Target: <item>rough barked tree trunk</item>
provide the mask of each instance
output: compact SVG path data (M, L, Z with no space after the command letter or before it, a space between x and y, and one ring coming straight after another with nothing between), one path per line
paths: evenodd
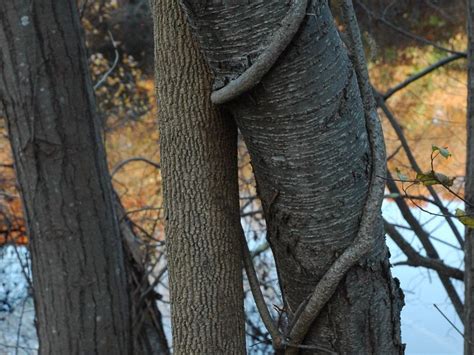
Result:
M344 45L339 36L326 0L314 0L309 2L302 25L290 44L258 85L227 104L247 142L256 176L258 192L263 203L268 229L268 237L276 260L281 287L291 320L297 308L312 292L315 286L338 256L347 248L356 236L368 191L371 167L371 155L364 116L364 111L355 74ZM350 270L327 305L313 324L304 343L323 346L341 354L389 354L402 353L404 348L400 339L400 311L403 301L397 282L392 278L381 223L373 228L379 238L370 254ZM272 40L272 35L279 31L289 10L301 2L274 0L264 1L232 0L225 1L186 0L184 5L194 33L215 75L215 90L235 79L254 64Z
M100 134L100 125L95 110L95 104L75 1L17 0L0 2L0 106L6 116L31 244L34 293L40 350L41 354L129 354L132 350L129 303L120 235L112 201L112 191Z
M474 26L474 0L467 0L467 5L468 59L468 86L467 132L466 163L465 198L472 205L474 205ZM466 355L471 355L474 351L474 240L474 229L467 227L465 238L465 292L464 315L465 339L464 347ZM466 209L467 214L471 216L474 215L474 209L467 204Z
M130 297L131 309L131 317L133 341L133 353L142 355L149 354L155 354L164 355L169 354L169 348L162 320L162 316L157 304L157 300L162 295L158 295L153 289L148 278L148 271L145 264L146 257L144 249L133 229L132 224L118 197L115 193L115 201L116 215L119 221L121 236L124 248L126 273L128 277L128 289Z
M161 150L161 160L166 216L166 242L168 257L174 354L236 354L245 353L242 273L236 151L236 126L231 120L223 115L210 103L211 79L203 59L193 42L177 1L173 0L154 1L156 79Z

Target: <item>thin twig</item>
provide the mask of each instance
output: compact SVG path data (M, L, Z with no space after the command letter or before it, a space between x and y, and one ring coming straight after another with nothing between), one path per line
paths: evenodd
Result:
M446 52L454 54L464 54L458 51L446 48L434 42L433 42L397 26L383 17L378 16L365 5L365 4L358 0L355 0L356 2L369 16L377 21L381 22L395 31L405 36L414 40L433 47Z
M439 255L436 249L433 245L430 239L432 239L430 235L425 231L418 221L413 215L405 200L401 197L401 193L398 187L392 179L389 171L388 174L387 186L390 192L400 196L394 199L405 221L409 224L423 246L428 257L434 259L439 259ZM449 277L441 273L437 272L439 276L440 280L444 287L458 315L462 320L463 314L463 304Z
M103 85L105 81L110 75L113 72L119 61L120 56L117 48L116 43L111 32L109 30L108 32L109 36L114 49L115 56L114 61L112 65L104 74L98 82L94 85L93 89L96 90L102 85Z
M83 2L80 9L79 10L79 17L81 21L85 13L86 8L88 4L88 0L83 0Z
M445 264L439 259L430 258L420 255L402 236L395 228L395 227L386 221L384 221L384 226L387 233L407 257L409 259L403 263L410 266L419 267L423 267L437 271L445 275L458 280L463 281L464 277L464 272L460 270Z
M385 115L388 119L398 138L403 147L404 151L413 170L417 173L423 173L415 158L408 144L408 142L401 127L396 118L386 104L381 95L374 90L378 106L382 109ZM427 189L435 202L437 203L441 211L445 216L447 222L458 242L462 249L464 245L464 240L454 222L449 215L449 211L444 207L440 207L444 205L443 204L440 198L435 190L432 186L427 186Z
M436 304L433 304L433 305L438 311L452 327L464 338L467 342L471 344L471 343L464 335L456 326L440 309Z
M387 161L389 161L395 157L399 152L402 148L402 145L399 145L395 150L394 152L390 154L387 158Z
M0 343L0 347L16 349L17 348L24 350L27 350L38 351L38 348L27 347L25 346L15 345L11 345L3 343Z
M148 159L143 157L133 157L125 160L119 163L112 169L111 173L111 177L112 177L121 169L126 165L131 162L134 162L139 161L144 162L158 169L160 169L160 164L159 164Z
M458 59L462 58L466 58L467 53L456 53L448 57L444 58L433 64L429 66L398 84L392 88L388 89L382 96L385 101L397 92L406 87L412 83L441 67Z
M13 246L14 251L17 257L19 264L20 264L23 275L25 278L29 286L31 291L33 291L34 290L31 278L30 279L29 271L30 271L28 263L25 265L22 260L20 255L17 249L17 247L16 242Z
M23 301L20 315L19 320L18 328L17 330L16 349L15 354L18 355L18 351L20 344L19 346L20 341L21 331L23 320L24 312L26 303L28 299L28 295Z

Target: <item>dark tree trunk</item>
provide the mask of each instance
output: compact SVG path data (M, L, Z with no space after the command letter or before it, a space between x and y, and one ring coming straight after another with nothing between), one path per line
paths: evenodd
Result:
M268 229L268 237L276 260L280 282L291 320L298 307L312 292L316 284L335 260L355 238L367 195L371 168L371 157L362 103L356 77L344 45L341 41L326 1L314 0L310 4L301 28L289 46L258 85L226 105L236 120L248 146L256 176L258 192L263 203ZM392 277L381 222L373 230L379 238L371 254L351 269L308 333L306 343L323 346L341 354L389 354L402 353L404 348L400 339L400 310L403 302L401 292ZM215 77L215 87L219 88L236 78L252 65L271 41L271 36L279 30L283 19L295 1L195 1L183 1L193 29Z
M95 110L95 104L75 1L16 0L0 2L0 95L1 105L7 120L31 243L34 294L41 354L129 354L132 348L129 305L121 240L112 200L112 191L100 134L100 126Z
M232 120L221 115L209 98L211 90L211 78L204 61L192 39L177 0L159 0L154 3L156 80L160 131L161 162L164 192L166 220L166 244L168 257L174 354L245 354L242 269L237 169L237 130Z
M131 299L131 318L133 339L134 353L142 355L149 354L157 354L164 355L169 354L169 348L168 343L163 325L162 314L158 308L157 301L161 296L154 291L148 279L148 272L144 263L146 259L146 253L134 232L132 225L120 201L119 197L115 195L115 204L117 217L120 222L120 231L125 253L125 261L126 271L128 278L128 288Z

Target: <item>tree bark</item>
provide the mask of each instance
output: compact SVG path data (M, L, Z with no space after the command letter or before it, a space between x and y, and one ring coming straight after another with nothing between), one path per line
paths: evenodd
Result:
M210 102L211 78L201 55L193 42L177 1L171 0L159 0L152 4L155 26L155 48L158 113L160 128L161 160L166 216L166 242L168 257L174 354L204 353L209 354L244 354L245 350L242 272L237 172L236 147L237 130L233 121L221 114Z
M31 244L34 293L40 350L41 354L129 354L132 350L129 303L120 235L112 201L112 192L88 68L75 1L16 0L0 2L0 106L6 116Z
M254 88L226 105L235 118L248 147L256 177L258 192L263 203L268 229L268 236L276 261L281 288L291 321L297 308L305 301L329 267L354 239L357 233L370 182L371 158L363 107L355 74L330 12L326 0L312 0L300 29L290 44L263 78ZM351 269L308 333L305 344L323 346L341 354L394 354L403 352L404 347L400 339L400 311L404 299L396 281L392 278L380 219L374 229L378 240L370 254ZM187 0L183 2L194 34L215 76L214 88L219 89L237 78L254 64L272 41L272 35L280 29L291 6L295 6L296 1L198 1Z
M466 163L465 199L471 206L474 205L474 26L474 0L467 0L468 54L468 89L467 128ZM474 240L474 229L470 228L466 228L465 241L465 277L464 281L465 285L465 292L464 315L465 340L464 347L466 355L471 355L474 351ZM474 209L467 204L466 211L469 216L474 215Z

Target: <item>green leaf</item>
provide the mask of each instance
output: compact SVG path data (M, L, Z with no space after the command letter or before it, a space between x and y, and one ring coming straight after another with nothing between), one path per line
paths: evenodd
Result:
M390 198L394 199L400 197L400 194L398 193L392 193L385 195L384 198Z
M452 155L447 148L448 147L439 147L435 145L432 145L432 152L439 151L439 152L444 158L448 158L448 157L452 156Z
M455 177L451 178L443 174L431 171L430 172L420 173L417 174L416 179L420 182L425 186L431 186L440 184L446 186L452 186L454 182L455 178Z
M455 213L456 217L458 218L461 223L470 228L474 228L474 218L471 216L467 216L465 212L465 211L462 210L458 208Z
M416 176L416 180L417 180L423 184L425 186L430 186L440 184L440 183L433 172L426 172L424 173L418 173Z
M407 181L409 180L407 176L401 172L398 168L396 168L396 172L399 179L399 180L403 181Z

